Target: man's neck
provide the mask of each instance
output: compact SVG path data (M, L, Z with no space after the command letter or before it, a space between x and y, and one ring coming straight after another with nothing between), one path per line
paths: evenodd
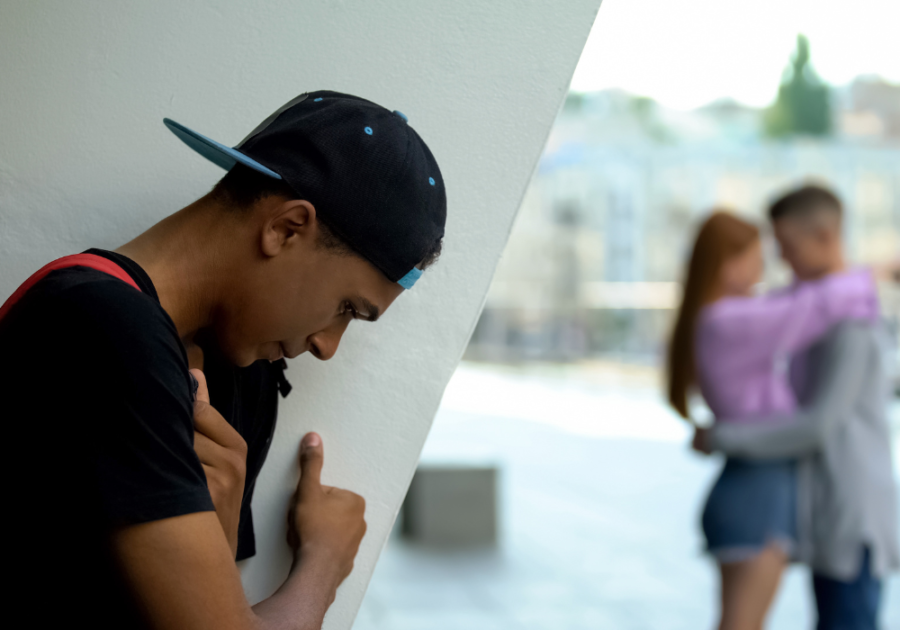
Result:
M824 278L824 277L846 271L847 267L842 251L836 251L826 265L819 269L804 275L796 274L799 281L812 281Z
M140 265L150 277L159 296L161 305L175 323L179 336L186 344L191 343L196 332L210 325L222 290L222 279L231 277L227 270L235 263L230 245L228 223L234 219L203 198L161 221L131 241L115 250L130 258Z

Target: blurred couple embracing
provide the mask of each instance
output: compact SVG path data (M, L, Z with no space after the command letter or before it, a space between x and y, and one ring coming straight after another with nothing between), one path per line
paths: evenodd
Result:
M796 279L788 288L760 295L753 294L764 269L759 228L730 213L718 210L706 219L698 234L688 267L681 307L669 346L668 381L670 404L690 420L689 395L696 388L716 417L711 427L696 427L693 448L704 453L721 452L727 459L703 509L702 524L707 550L719 564L721 583L721 630L761 629L787 563L798 560L810 567L818 614L818 630L875 630L883 576L900 567L896 496L886 412L890 390L883 359L885 340L881 328L875 276L885 273L895 281L897 268L848 268L841 243L842 205L828 189L810 184L779 198L768 211L783 260L789 264Z

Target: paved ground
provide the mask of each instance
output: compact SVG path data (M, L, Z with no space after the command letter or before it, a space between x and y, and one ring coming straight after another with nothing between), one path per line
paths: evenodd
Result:
M713 628L715 611L715 568L701 555L697 513L721 462L693 455L684 445L687 430L660 402L651 374L605 369L602 365L527 371L464 365L451 382L422 458L427 461L496 461L501 467L501 541L496 549L450 550L417 548L393 537L383 554L353 629L370 630L681 629ZM770 630L795 630L809 627L810 607L803 568L790 570L769 621ZM900 630L900 579L889 582L883 628ZM900 409L894 408L895 421L900 427Z

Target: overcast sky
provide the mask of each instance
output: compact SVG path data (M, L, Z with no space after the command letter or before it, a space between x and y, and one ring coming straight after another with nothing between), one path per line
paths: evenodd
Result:
M727 96L748 105L763 106L773 101L779 81L800 32L810 39L813 65L820 76L831 84L844 85L860 74L877 74L894 82L900 82L900 0L604 0L570 87L577 91L590 91L614 87L651 97L673 108L690 109Z

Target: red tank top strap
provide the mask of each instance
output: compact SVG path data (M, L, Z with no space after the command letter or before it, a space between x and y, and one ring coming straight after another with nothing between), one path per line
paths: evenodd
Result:
M0 321L11 308L26 294L29 289L46 276L53 271L70 267L79 266L90 268L105 273L125 282L139 291L141 290L132 277L116 263L106 258L92 254L77 254L63 257L49 263L37 271L22 284L6 301L0 308Z

